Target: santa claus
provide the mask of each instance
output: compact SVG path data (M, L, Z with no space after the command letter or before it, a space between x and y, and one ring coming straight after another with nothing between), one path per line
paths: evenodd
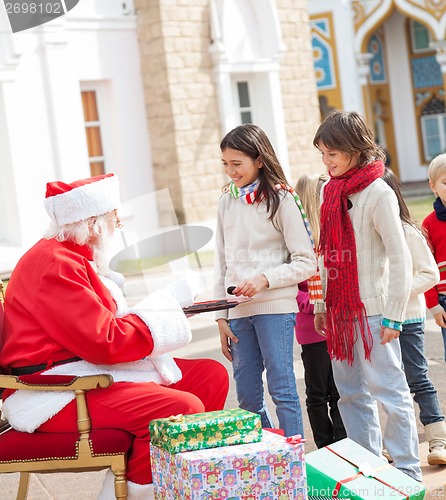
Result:
M129 499L150 498L152 494L149 445L149 424L152 419L223 409L228 390L228 376L226 368L216 361L208 359L174 359L169 352L190 342L191 334L189 323L176 297L175 285L162 289L129 308L121 290L124 280L123 276L110 270L105 259L107 244L114 231L121 226L118 211L120 204L118 179L113 173L68 183L52 182L47 184L45 206L52 222L46 234L20 259L11 276L5 301L4 343L0 357L0 364L11 369L13 374L42 372L54 374L76 374L110 373L116 382L108 388L88 391L88 403L93 428L120 428L135 435L127 469ZM33 432L72 432L76 430L75 402L71 393L44 394L27 391L5 392L3 409L11 425L20 431ZM99 499L114 499L113 474L107 471ZM193 297L193 286L188 285L189 294Z

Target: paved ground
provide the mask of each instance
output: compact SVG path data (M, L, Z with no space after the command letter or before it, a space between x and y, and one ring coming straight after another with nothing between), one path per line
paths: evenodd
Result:
M32 500L94 500L98 494L104 472L92 472L90 473L33 475L28 498ZM178 356L210 357L222 361L231 370L230 364L223 357L220 352L218 336L216 326L210 313L206 313L190 319L194 333L193 342L188 346L176 352ZM426 353L429 360L430 375L440 395L443 410L446 414L446 386L444 382L446 375L446 365L442 358L443 348L439 330L432 320L428 320L426 331ZM428 490L427 500L446 499L446 466L428 466L426 461L427 445L421 423L418 427L420 443L420 457L422 464L424 482ZM16 494L18 481L18 474L0 475L0 500L13 500ZM298 382L299 395L304 402L304 393L303 370L300 358L300 348L296 343L295 354L295 369ZM315 449L305 410L304 413L304 422L307 441L306 446L307 453ZM226 408L232 408L237 406L232 382Z

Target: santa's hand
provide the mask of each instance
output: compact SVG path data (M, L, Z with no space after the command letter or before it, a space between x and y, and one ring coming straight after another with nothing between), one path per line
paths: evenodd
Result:
M184 276L174 281L165 288L175 299L179 303L181 307L186 307L192 305L195 299L201 291L200 280L198 274L192 271L188 271Z

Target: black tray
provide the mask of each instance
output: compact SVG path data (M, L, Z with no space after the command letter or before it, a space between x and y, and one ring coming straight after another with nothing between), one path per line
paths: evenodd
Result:
M250 298L233 298L229 299L211 300L200 302L198 302L191 305L183 308L183 311L187 314L195 314L205 312L209 312L228 309L235 307L241 303L251 300Z

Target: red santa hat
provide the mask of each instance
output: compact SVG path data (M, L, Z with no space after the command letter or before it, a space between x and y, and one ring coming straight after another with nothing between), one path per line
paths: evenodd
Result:
M84 220L94 216L99 216L119 208L120 204L119 187L119 183L117 177L112 173L75 181L69 184L59 181L51 182L47 183L46 195L44 203L47 211L52 220L60 226Z

